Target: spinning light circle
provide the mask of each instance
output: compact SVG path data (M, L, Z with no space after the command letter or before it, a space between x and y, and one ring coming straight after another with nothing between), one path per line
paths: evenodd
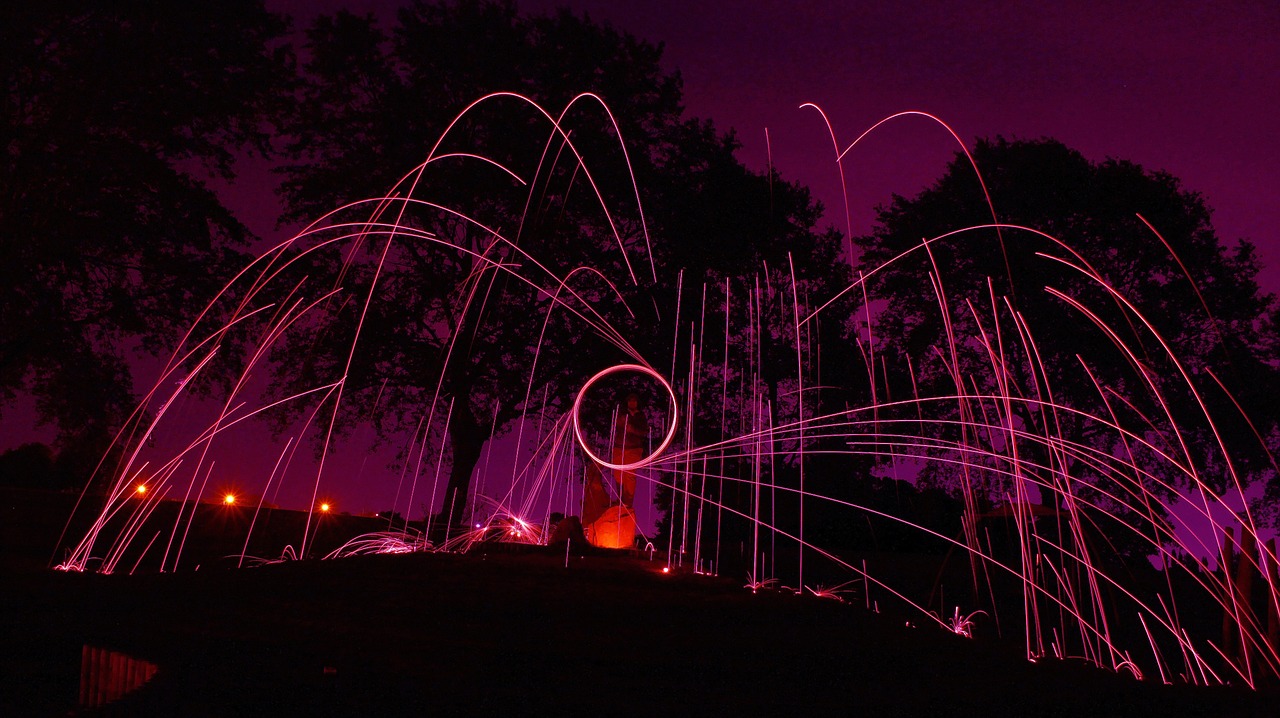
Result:
M635 364L620 364L605 369L592 376L582 387L575 398L572 411L574 432L578 444L590 459L603 466L616 471L629 471L647 466L663 453L675 436L678 417L677 401L672 387L660 374L648 367ZM669 397L672 415L666 434L659 446L651 453L634 462L621 464L612 463L601 458L590 449L582 431L580 412L583 398L595 383L606 376L622 372L635 372L649 376L659 383L666 391Z

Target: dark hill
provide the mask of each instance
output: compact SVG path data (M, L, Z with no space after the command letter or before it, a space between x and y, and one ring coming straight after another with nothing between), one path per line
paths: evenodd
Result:
M74 707L81 645L101 645L154 663L159 671L148 685L104 710L106 715L327 715L478 714L513 709L522 714L719 714L988 715L1184 715L1229 716L1274 715L1275 696L1225 688L1167 687L1064 662L1027 663L1014 649L962 639L930 624L917 627L849 604L780 592L751 593L734 582L693 575L663 575L659 563L636 558L573 556L566 569L563 555L490 553L367 557L325 562L299 562L249 569L136 576L24 573L9 582L3 597L3 632L11 641L5 662L4 715L58 714Z
M226 561L190 562L181 573L123 575L60 573L44 569L65 513L53 517L33 496L13 494L6 500L0 560L0 715L151 715L164 716L482 714L552 715L795 714L891 716L1276 716L1276 691L1156 685L1070 662L1024 660L1019 646L958 637L917 615L867 611L859 601L848 604L780 591L749 592L738 579L661 572L662 562L627 556L570 554L542 549L507 551L500 544L465 556L424 554L294 562L236 570ZM86 644L154 664L157 673L144 687L96 712L78 707Z

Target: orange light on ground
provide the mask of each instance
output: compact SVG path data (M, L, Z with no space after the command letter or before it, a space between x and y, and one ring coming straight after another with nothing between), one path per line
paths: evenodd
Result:
M223 496L223 504L229 506L234 505L236 501L236 495L229 493Z
M329 503L325 502L320 504L319 510L324 513L328 513L332 507Z
M147 493L147 488L144 484L139 484L136 488L136 493L139 495L143 495Z

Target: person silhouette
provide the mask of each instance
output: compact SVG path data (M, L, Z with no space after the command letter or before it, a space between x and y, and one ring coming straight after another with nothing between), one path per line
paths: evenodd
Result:
M617 464L630 464L640 461L646 454L649 430L640 395L633 392L627 395L615 421L612 463ZM636 482L634 469L620 469L614 471L621 503L629 509L633 508Z
M593 545L606 548L629 548L633 546L636 529L634 507L636 481L634 469L614 469L612 473L618 500L612 501L600 466L596 461L588 460L585 465L582 522L587 541ZM631 392L618 407L612 434L610 458L614 465L634 464L646 456L649 428L640 396Z

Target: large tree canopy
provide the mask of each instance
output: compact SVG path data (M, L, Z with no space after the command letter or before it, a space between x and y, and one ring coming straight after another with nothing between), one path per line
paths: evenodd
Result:
M0 308L0 400L28 391L36 397L41 417L80 442L116 428L134 405L128 361L132 352L170 350L178 332L191 321L192 307L203 304L244 259L238 250L251 236L199 178L213 176L229 179L238 151L267 148L269 125L291 80L289 54L279 43L287 25L255 1L215 3L9 3L0 14L0 74L5 82L0 140L0 280L5 292Z
M874 324L879 352L896 368L898 395L1011 395L1025 400L1011 404L1017 425L1034 433L1057 432L1112 456L1130 454L1145 468L1164 464L1133 444L1125 446L1103 422L1086 420L1078 413L1041 411L1050 402L1118 422L1169 455L1198 468L1198 478L1220 493L1234 484L1218 435L1241 481L1275 478L1264 444L1274 440L1278 417L1273 411L1280 387L1275 298L1259 289L1254 247L1245 240L1226 247L1215 234L1205 201L1169 175L1117 159L1094 163L1056 141L979 141L973 152L999 222L1028 227L1053 238L1022 229L979 229L948 236L891 263L873 278L872 295L887 299ZM880 211L875 231L855 240L868 267L875 267L924 242L961 228L992 224L992 212L968 158L959 154L941 178L915 198L898 197ZM1044 470L1087 477L1090 468L1027 443L1027 456ZM954 401L926 406L940 418L965 409ZM975 431L968 438L1005 450L1001 438ZM938 462L928 474L940 480L957 472ZM1182 489L1195 482L1184 475L1166 477ZM982 418L982 409L974 402L969 419Z
M414 196L449 206L504 237L449 213L413 208L399 219L465 249L498 257L516 270L497 269L434 243L399 238L389 246L346 386L350 417L368 416L374 402L381 402L376 417L401 430L422 419L439 387L452 409L438 408L436 421L448 414L452 470L444 512L459 516L476 460L492 431L534 411L559 413L589 373L627 358L566 311L551 312L553 277L570 277L583 313L598 311L617 327L637 354L665 371L672 361L678 271L686 270L684 322L693 321L703 280L717 288L725 277L760 271L765 262L785 274L788 252L795 252L802 280L832 272L835 240L812 230L820 214L806 190L747 170L732 156L737 144L709 124L683 118L679 77L661 69L659 48L565 12L532 18L519 15L511 3L413 4L385 32L371 19L345 14L320 18L309 32L306 91L293 132L299 161L286 169L283 192L291 218L313 218L349 201L382 196L423 159L452 119L471 102L492 92L520 92L556 116L580 93L593 92L608 105L612 118L593 100L580 100L563 118L571 147L536 110L514 98L492 100L464 118L436 154L479 153L516 172L518 181L485 163L459 156L433 163L414 188ZM304 339L290 342L284 384L314 384L316 369L329 376L343 367L347 355ZM329 264L328 275L350 288L371 277L380 252L371 249L350 265ZM364 309L356 302L333 309L348 328ZM344 347L335 330L326 329L326 347ZM623 146L642 197L639 205ZM532 278L541 290L514 277Z

